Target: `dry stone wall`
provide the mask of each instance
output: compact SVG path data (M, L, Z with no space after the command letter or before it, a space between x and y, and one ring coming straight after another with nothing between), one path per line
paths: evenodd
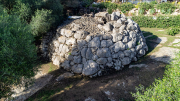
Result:
M122 15L118 12L113 12L111 15L106 12L102 12L95 14L95 17L91 18L86 18L93 21L88 20L83 23L80 18L80 23L73 23L68 26L70 27L60 28L56 31L59 35L49 45L49 51L50 57L53 63L58 66L62 67L67 70L87 76L93 77L102 75L102 71L109 68L117 70L121 70L124 66L129 64L133 61L137 61L138 58L144 55L148 50L145 39L142 33L138 24ZM92 30L87 30L89 28Z

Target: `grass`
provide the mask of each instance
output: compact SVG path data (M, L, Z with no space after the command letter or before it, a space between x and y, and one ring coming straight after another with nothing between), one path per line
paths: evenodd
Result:
M52 72L54 69L55 71L55 69L52 64L51 62L49 65L50 67L48 73Z
M138 87L136 89L137 92L136 93L132 93L132 96L138 101L180 101L180 64L180 52L175 56L177 56L171 63L170 65L166 66L165 74L162 80L158 79L156 79L154 83L149 87L145 89L143 85L141 85Z
M134 98L135 96L135 100L138 101L180 101L180 64L180 52L176 55L177 57L170 63L171 64L166 66L165 75L164 73L163 79L156 79L154 83L150 86L145 89L146 88L142 85L141 85L138 87L136 87L136 93L131 93ZM155 35L146 39L147 43L147 44L152 41L149 41L155 39L158 37L167 37L167 42L162 44L162 46L167 47L179 48L180 49L179 47L171 46L169 46L170 43L174 41L174 39L176 39L178 38L173 36L167 35L167 29L163 29L164 31L157 31L162 29L156 28L141 28L141 29L144 33L143 32L144 36L153 35ZM149 46L151 53L156 51L161 47L157 47L153 49L152 50Z

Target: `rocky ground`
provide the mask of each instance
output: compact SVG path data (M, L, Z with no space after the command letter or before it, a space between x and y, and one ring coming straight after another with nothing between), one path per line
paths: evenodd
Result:
M166 35L160 33L165 33L164 29L160 31L155 29L142 29L146 39L149 50L147 54L138 61L126 66L120 71L113 71L106 74L105 76L93 78L84 77L81 75L76 75L78 74L73 75L62 69L56 66L51 63L41 65L41 73L42 77L36 78L36 82L34 86L30 87L32 88L18 94L19 98L23 101L27 98L27 101L70 101L114 101L130 100L134 100L130 92L135 92L135 87L141 84L147 87L153 83L155 79L162 78L164 73L165 67L175 55L173 52L178 52L180 48L179 47L179 39L178 35L174 37ZM92 25L88 28L84 28L91 30L93 33L93 29L98 31L97 26ZM150 32L147 30L155 30L157 34L145 34ZM79 22L77 20L66 22L68 23ZM59 82L56 81L57 77L61 77ZM36 92L32 91L33 88ZM83 23L87 23L85 20ZM28 97L31 95L32 95L29 99ZM69 25L65 27L70 27ZM47 79L43 78L47 77ZM28 96L27 91L29 94ZM87 20L90 21L92 20ZM19 101L21 100L16 100Z

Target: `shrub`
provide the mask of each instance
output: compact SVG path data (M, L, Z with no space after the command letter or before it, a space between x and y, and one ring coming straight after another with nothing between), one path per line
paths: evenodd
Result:
M167 31L168 35L170 35L174 36L174 35L179 33L180 32L180 28L176 27L172 27L168 28L168 33Z
M132 3L125 3L121 4L118 8L120 10L124 13L127 11L129 11L135 7Z
M138 4L140 9L147 10L151 9L155 6L154 5L149 3L143 2L145 3L140 3Z
M133 20L141 27L146 27L153 28L151 27L156 28L164 28L175 27L180 26L180 22L179 18L180 20L180 15L176 16L159 16L155 17L145 16L133 16L132 19Z
M108 10L109 15L110 13L111 15L113 11L110 7Z
M158 3L155 1L151 1L150 4L154 4L153 5Z
M26 4L19 1L18 2L17 0L16 5L14 5L13 12L13 14L15 14L21 17L20 18L20 19L25 21L30 22L30 21L32 14L31 8L29 4Z
M179 80L180 74L180 52L175 56L177 56L171 63L170 65L166 66L165 74L162 80L155 80L155 81L152 86L149 87L145 89L142 85L140 87L136 88L137 92L136 93L132 93L133 97L135 97L135 100L140 101L179 101L180 99L180 78Z
M31 33L30 26L24 23L20 20L18 16L10 15L4 10L3 12L3 8L0 8L0 65L1 63L0 72L0 98L9 96L13 93L10 90L12 85L15 85L20 83L22 77L26 78L24 79L34 76L35 72L34 71L35 68L34 68L37 57L36 52L36 48L34 44L33 45L34 38L32 34Z
M153 8L151 10L150 8L150 13L152 16L155 12L155 9Z
M172 4L168 2L164 2L166 3L161 3L157 5L157 9L160 9L162 14L165 14L172 13L176 7Z
M38 10L35 12L35 16L32 17L32 21L30 23L33 35L37 36L47 32L50 28L51 26L54 22L55 21L52 15L51 16L52 11L51 10L47 10L41 9L43 10Z
M143 15L145 11L143 10L145 9L140 8L138 12L140 15Z

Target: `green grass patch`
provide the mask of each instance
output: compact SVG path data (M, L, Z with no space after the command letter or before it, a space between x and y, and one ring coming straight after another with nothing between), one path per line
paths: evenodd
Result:
M156 79L154 83L149 87L145 89L143 85L141 85L138 87L136 87L136 93L131 93L134 98L138 101L180 101L180 69L180 52L176 55L177 57L169 64L171 65L166 66L165 74L162 80L158 79Z

